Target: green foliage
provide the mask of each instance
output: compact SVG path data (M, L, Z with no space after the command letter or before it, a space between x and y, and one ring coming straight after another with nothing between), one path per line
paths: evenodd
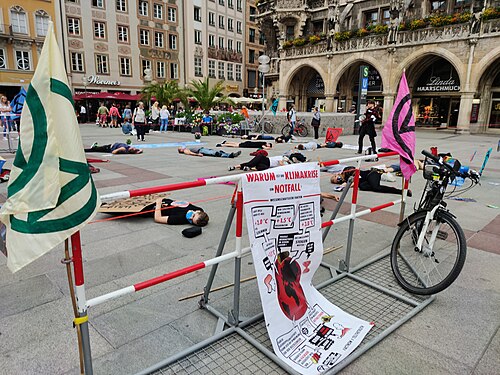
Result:
M230 98L223 94L224 88L224 81L218 81L211 87L209 77L203 80L192 80L189 86L186 90L187 95L194 98L198 103L200 107L204 110L208 110L218 104L223 103L234 105Z
M386 25L377 25L372 28L372 32L376 34L384 34L388 33L388 26Z
M355 33L356 37L362 37L366 36L370 33L367 29L363 28L358 29Z
M283 48L287 49L288 48L292 47L293 46L293 42L288 40L286 41L284 41L283 44Z
M500 8L491 8L493 7L485 9L482 15L482 19L484 20L488 20L493 19L500 18Z
M318 43L321 39L321 37L317 35L312 35L308 37L310 45L311 44L315 44Z
M425 28L427 25L425 21L421 19L417 19L410 22L409 27L410 30L415 30L423 28Z
M147 102L149 102L153 96L161 105L170 105L173 100L177 98L182 100L185 95L183 95L183 90L179 88L177 81L167 81L164 83L150 83L141 91L143 99Z
M351 38L353 34L353 32L349 31L346 31L342 32L336 32L334 35L334 39L338 42L345 41Z
M295 39L294 39L292 43L293 43L293 45L297 47L302 46L308 43L308 41L306 39L302 38L297 38Z

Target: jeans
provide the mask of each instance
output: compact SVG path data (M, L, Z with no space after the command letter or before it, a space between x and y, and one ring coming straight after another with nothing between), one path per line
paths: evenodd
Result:
M122 130L123 134L127 135L131 134L132 130L132 125L127 120L123 123L122 128Z
M221 150L217 150L217 151L212 149L201 147L197 152L205 156L220 157L225 158L229 158L231 157L231 153L228 153Z
M295 121L291 121L290 124L290 131L289 135L292 136L294 131L295 125Z
M165 131L165 132L167 131L168 123L168 118L164 119L160 119L160 132Z
M15 126L10 116L3 116L2 115L1 120L3 127L3 134L5 139L7 135L7 130L10 132L14 130L15 130Z

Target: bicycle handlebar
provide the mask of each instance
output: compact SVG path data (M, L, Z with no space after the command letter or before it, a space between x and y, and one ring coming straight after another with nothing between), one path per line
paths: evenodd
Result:
M454 175L464 178L470 178L473 182L478 183L480 178L480 176L477 172L473 170L469 170L468 172L464 173L460 173L459 171L455 171L452 166L445 162L442 157L438 157L434 155L426 150L422 150L421 153L425 156L431 159L437 163L438 164L445 167L448 171Z

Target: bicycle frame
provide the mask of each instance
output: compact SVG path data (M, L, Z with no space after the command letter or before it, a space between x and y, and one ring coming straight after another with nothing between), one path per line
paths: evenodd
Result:
M423 246L424 239L427 232L427 230L432 219L439 208L445 208L441 204L437 204L432 210L426 212L426 216L423 227L420 232L418 240L416 246L416 251L422 252L424 251ZM427 250L423 255L427 256L431 255L435 240L436 240L437 236L440 226L438 223L433 230L431 237L427 246Z

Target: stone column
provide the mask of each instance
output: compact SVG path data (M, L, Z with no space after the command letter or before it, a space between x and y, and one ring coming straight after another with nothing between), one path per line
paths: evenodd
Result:
M384 97L383 105L383 109L382 124L385 124L388 118L394 104L394 102L396 95L395 93L383 93Z
M278 111L280 111L284 108L286 108L287 101L286 103L287 98L286 95L279 95L279 98Z
M326 94L325 97L325 112L337 112L337 111L334 107L334 95L330 94Z
M457 124L456 133L470 133L470 118L473 101L474 96L474 92L462 92L461 96L459 113L458 118Z

